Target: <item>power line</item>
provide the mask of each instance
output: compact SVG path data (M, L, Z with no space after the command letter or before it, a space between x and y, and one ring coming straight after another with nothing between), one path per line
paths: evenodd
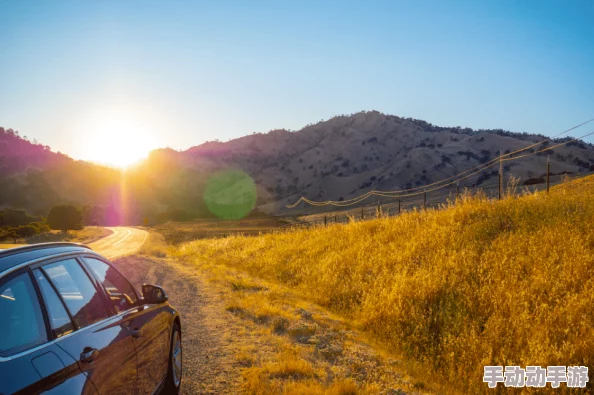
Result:
M550 150L569 143L577 141L594 134L594 132L592 132L577 138L561 143L555 145L550 147L545 148L541 150L531 153L526 154L513 158L503 159L503 161L506 161L520 159L528 156L537 154L545 151Z
M371 191L361 196L354 201L345 202L335 201L315 202L305 198L301 200L313 206L326 206L330 205L336 207L346 207L354 205L364 200L368 197L372 195L376 196L393 198L397 197L401 198L421 195L421 194L438 190L468 178L483 171L484 170L497 164L498 163L491 163L488 167L478 170L459 179L453 181L447 184L442 185L438 186L418 192L403 194L396 196L382 192L378 191Z
M502 155L483 164L479 165L455 175L424 186L413 188L407 190L391 191L384 191L372 190L358 197L341 201L331 201L315 202L303 196L299 198L296 202L290 205L286 205L287 208L295 208L299 203L304 202L313 206L325 206L329 205L337 207L345 207L357 204L371 196L392 197L410 197L437 190L468 178L489 168L501 161L506 161L518 159L532 155L561 146L594 134L594 132L585 135L538 151L513 158L509 158L510 156L527 150L535 146L543 144L593 121L594 118L579 124L556 135L517 150ZM452 179L456 179L454 181L440 186L428 189L427 188L443 183ZM457 178L472 171L475 171L465 177ZM412 193L410 191L421 190L420 192Z

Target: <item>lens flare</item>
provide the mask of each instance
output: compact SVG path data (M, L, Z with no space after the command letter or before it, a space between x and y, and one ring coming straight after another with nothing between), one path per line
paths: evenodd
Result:
M206 184L203 199L211 213L222 219L226 219L235 220L243 218L251 212L255 205L257 198L257 191L255 183L251 177L243 171L231 169L219 171L212 174Z

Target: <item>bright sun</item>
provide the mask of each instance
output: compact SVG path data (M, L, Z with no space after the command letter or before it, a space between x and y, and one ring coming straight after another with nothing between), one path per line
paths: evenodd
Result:
M119 167L126 167L133 164L146 157L151 150L157 148L154 144L154 136L150 127L127 114L119 113L104 114L95 121L91 128L92 132L88 134L84 142L84 159Z

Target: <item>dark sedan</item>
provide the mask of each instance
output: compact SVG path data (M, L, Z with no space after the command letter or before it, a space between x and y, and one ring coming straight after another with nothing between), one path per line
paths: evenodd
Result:
M70 243L51 243L0 251L0 394L131 394L178 393L181 384L182 368L181 324L178 312L170 305L163 289L153 285L142 285L142 295L138 294L130 282L106 259L84 246Z

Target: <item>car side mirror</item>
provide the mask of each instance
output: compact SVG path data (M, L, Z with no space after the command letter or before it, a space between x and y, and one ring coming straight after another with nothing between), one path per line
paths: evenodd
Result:
M154 285L146 284L142 284L142 292L145 303L155 304L164 303L168 301L168 297L162 287Z

